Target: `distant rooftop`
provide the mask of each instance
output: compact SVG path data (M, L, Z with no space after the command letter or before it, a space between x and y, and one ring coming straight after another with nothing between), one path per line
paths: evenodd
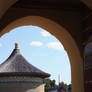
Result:
M37 68L31 64L24 58L20 52L20 50L18 48L18 43L15 43L15 48L11 54L6 61L3 62L0 66L0 76L5 76L6 75L11 76L15 75L14 76L16 75L21 76L25 75L28 76L43 77L43 78L48 77L51 75L47 73L46 73L41 70Z

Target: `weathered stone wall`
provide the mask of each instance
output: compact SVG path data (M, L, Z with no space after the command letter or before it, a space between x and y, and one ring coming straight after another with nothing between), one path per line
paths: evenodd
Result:
M39 91L40 92L44 92L44 85L40 84L42 85L40 85L36 83L37 84L33 83L0 83L0 92L29 92L27 91L31 92L28 90L35 89ZM40 89L38 89L38 88L39 88Z

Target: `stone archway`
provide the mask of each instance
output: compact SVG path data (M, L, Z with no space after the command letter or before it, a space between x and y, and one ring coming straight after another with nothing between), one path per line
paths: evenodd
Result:
M16 20L10 24L3 30L2 31L0 34L0 36L1 36L8 32L14 28L21 26L30 25L38 26L46 30L56 37L63 45L68 54L70 60L71 68L71 72L72 76L71 74L72 78L71 77L72 81L72 92L84 92L84 88L83 77L83 60L80 54L80 52L75 41L65 28L64 28L60 25L51 20L49 20L49 19L38 16L26 16L28 17L24 17Z

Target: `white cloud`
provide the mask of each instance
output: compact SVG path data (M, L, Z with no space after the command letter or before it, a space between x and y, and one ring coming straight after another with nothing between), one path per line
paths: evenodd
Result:
M43 37L47 37L51 35L49 32L45 31L41 32L41 34Z
M29 44L32 46L42 46L44 44L42 42L38 41L33 41Z
M57 50L61 50L65 48L63 46L60 42L51 42L46 45L50 48L53 48Z

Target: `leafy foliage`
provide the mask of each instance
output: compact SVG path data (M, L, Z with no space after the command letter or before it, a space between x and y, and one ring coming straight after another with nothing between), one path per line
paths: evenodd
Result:
M49 79L51 78L47 78L43 80L43 83L45 83L45 92L47 92L50 88L54 88L60 86L64 87L66 90L70 90L71 92L71 85L72 84L68 85L63 82L60 82L59 85L56 85L56 81L54 80Z
M60 81L59 86L63 86L67 91L68 89L68 85L63 82L61 82Z
M48 78L44 79L43 81L45 84L45 91L49 90L48 89L56 87L56 81L54 80L52 80Z

